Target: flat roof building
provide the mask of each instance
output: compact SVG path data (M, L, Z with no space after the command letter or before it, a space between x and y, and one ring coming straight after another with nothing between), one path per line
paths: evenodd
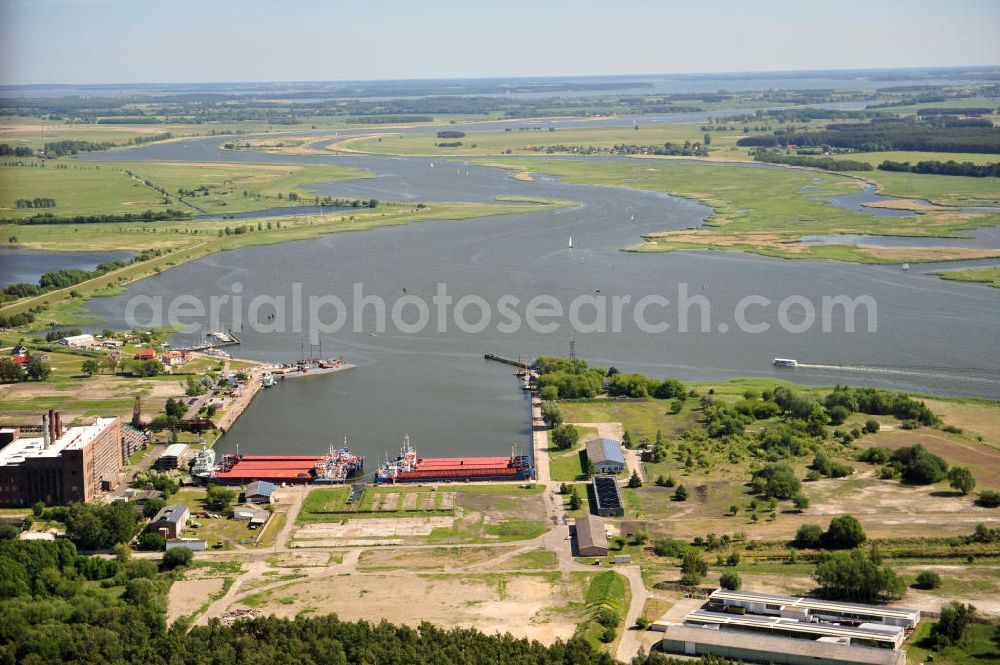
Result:
M738 662L783 665L906 665L906 650L853 646L823 638L816 640L810 640L762 634L722 630L701 626L670 624L665 627L663 639L655 644L655 648L665 652L690 656L714 655Z
M809 621L801 621L797 619L747 614L743 615L698 610L688 614L685 618L685 623L713 627L725 631L749 632L812 640L823 638L832 638L851 645L894 649L901 647L906 637L905 629L900 626L866 623L855 626L827 622Z
M575 530L579 555L584 557L595 556L605 556L608 552L608 540L603 520L599 517L591 515L583 515L575 519Z
M624 508L617 480L611 476L595 476L592 480L592 485L594 492L597 505L597 514L604 517L624 516Z
M49 505L78 501L87 502L94 500L100 491L111 489L116 483L123 464L121 444L121 425L118 418L96 418L92 424L63 429L59 412L51 411L43 417L42 437L29 437L11 436L11 441L0 449L0 506L28 506L40 501Z
M188 446L186 444L176 443L168 446L162 455L158 458L154 464L154 468L164 470L175 469L179 468L187 461L189 454Z
M812 617L827 621L851 621L857 623L877 623L914 629L920 621L920 610L823 600L818 599L738 591L716 590L709 597L710 606L724 609L730 607L741 607L751 614L792 617L801 614L807 620Z
M587 457L598 473L613 474L619 473L625 470L626 465L621 443L607 438L591 439L586 444Z

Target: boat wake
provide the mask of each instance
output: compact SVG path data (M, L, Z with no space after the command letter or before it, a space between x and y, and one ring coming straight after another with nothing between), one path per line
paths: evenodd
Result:
M986 383L996 383L999 378L994 375L977 375L981 370L957 368L941 368L919 367L910 368L898 367L886 367L863 365L846 365L797 362L797 368L817 369L876 374L924 377L931 378L937 378L960 377L965 380L971 380Z

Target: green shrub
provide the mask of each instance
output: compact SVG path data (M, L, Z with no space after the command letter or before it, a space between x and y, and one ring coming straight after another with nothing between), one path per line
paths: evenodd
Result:
M720 586L724 589L733 591L740 590L742 583L741 578L735 572L727 571L720 576Z
M939 574L933 571L923 571L916 577L916 586L922 589L934 589L939 587L941 583L941 579Z
M992 508L1000 507L1000 492L993 490L982 490L979 495L975 503L981 507Z

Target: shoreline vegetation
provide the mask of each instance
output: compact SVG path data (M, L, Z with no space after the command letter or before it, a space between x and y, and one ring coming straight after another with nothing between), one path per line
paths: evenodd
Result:
M801 242L806 235L858 234L909 237L961 237L960 231L1000 224L1000 213L975 213L902 202L895 206L914 211L913 217L881 217L833 206L815 197L853 193L868 182L852 174L842 175L817 170L788 167L763 169L704 163L693 164L644 159L633 162L599 162L580 160L536 160L496 158L477 162L518 172L530 170L560 177L571 183L621 187L655 191L700 201L714 210L701 228L667 231L644 235L645 242L628 251L663 252L682 250L730 250L788 259L823 259L882 264L951 261L1000 257L1000 249L947 247L935 248L879 248L854 245Z
M950 270L938 271L931 273L946 280L969 282L983 283L993 287L1000 288L1000 266L992 267L981 267L958 270Z

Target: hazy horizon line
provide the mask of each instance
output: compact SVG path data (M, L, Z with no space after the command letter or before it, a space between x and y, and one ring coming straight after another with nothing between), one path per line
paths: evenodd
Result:
M773 74L823 74L861 72L928 71L986 70L1000 67L999 63L984 65L920 66L882 66L853 68L730 70L691 72L662 72L599 74L563 74L466 76L460 77L365 78L359 79L288 79L188 80L76 82L10 83L0 82L0 89L43 87L78 87L156 85L214 85L259 83L271 84L366 83L412 82L423 81L507 81L549 79L605 79L651 77L690 77L739 76Z

